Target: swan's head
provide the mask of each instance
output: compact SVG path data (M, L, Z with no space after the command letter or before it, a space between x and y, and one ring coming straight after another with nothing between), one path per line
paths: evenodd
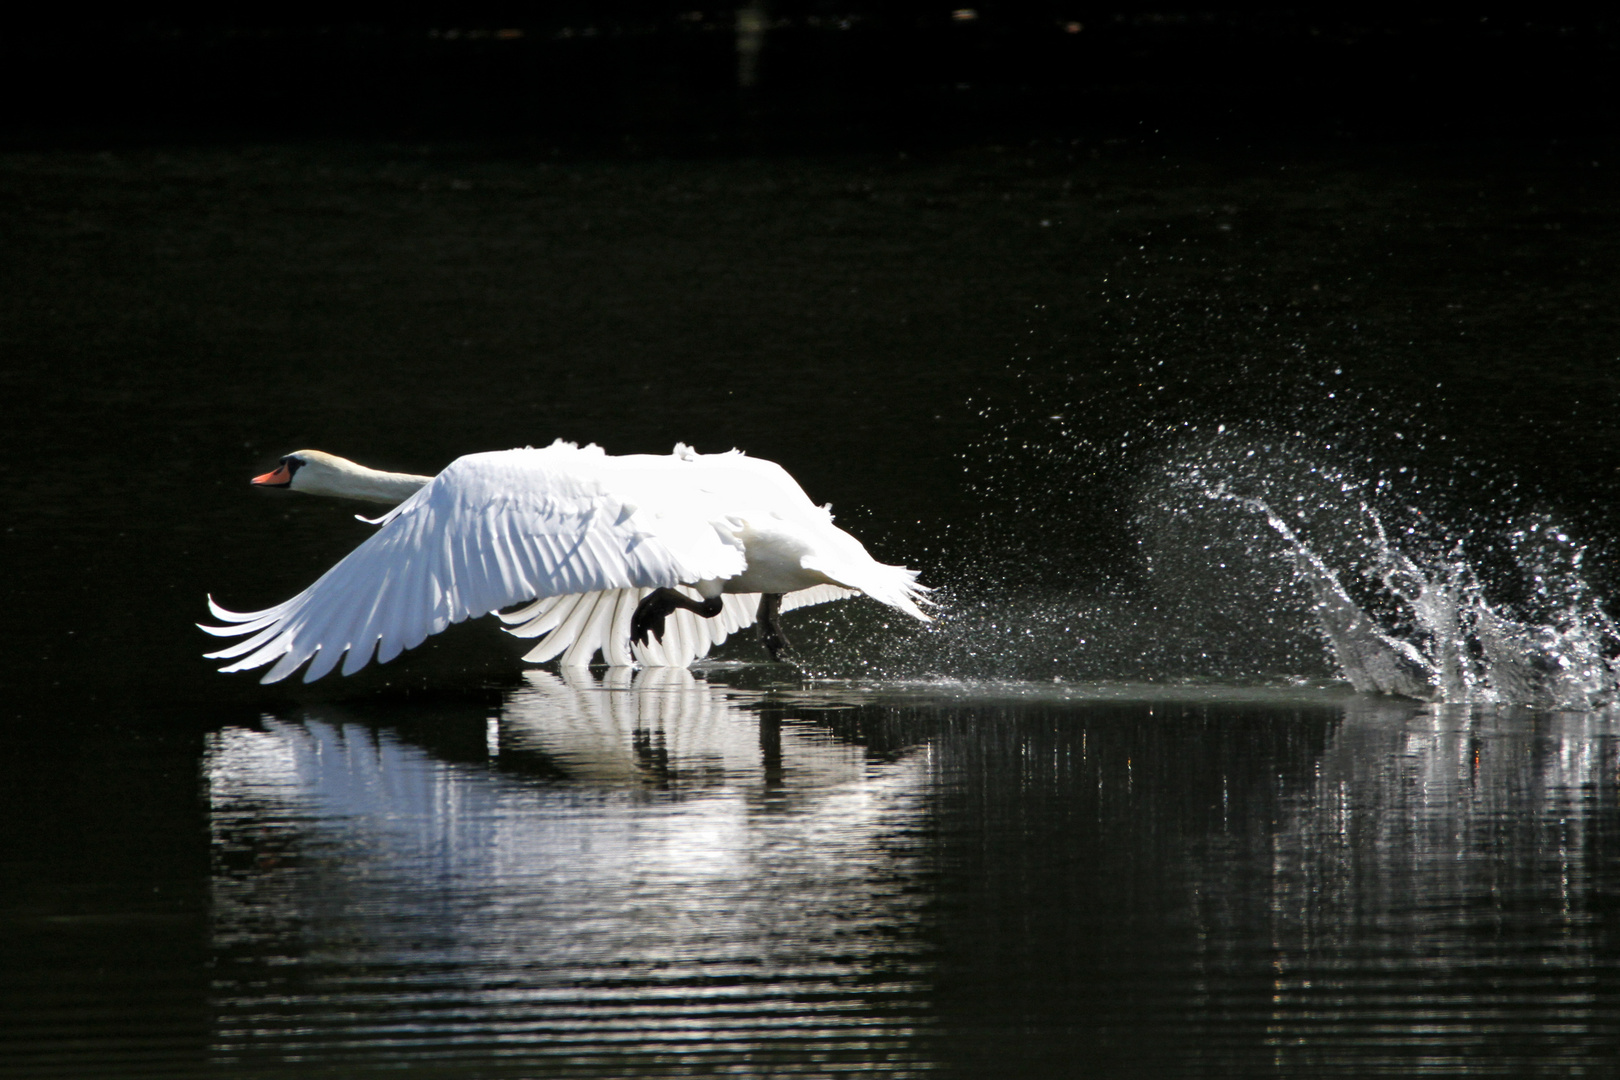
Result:
M282 457L277 468L270 472L253 478L250 482L256 487L283 488L312 494L345 497L352 497L350 490L355 480L370 471L347 459L316 450L300 450Z
M341 457L316 450L301 450L284 456L276 469L252 479L252 484L260 487L285 488L310 494L346 498L393 505L405 500L430 481L430 477L373 470Z

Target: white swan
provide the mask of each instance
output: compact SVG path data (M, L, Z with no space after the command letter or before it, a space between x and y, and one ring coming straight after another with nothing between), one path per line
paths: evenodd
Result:
M500 615L516 635L543 639L524 659L538 663L561 655L564 666L585 667L599 651L609 665L684 666L757 618L773 657L785 646L776 618L780 611L863 593L926 622L926 589L915 582L916 572L875 562L856 538L835 526L828 508L815 506L781 466L736 452L702 455L681 444L671 456L619 455L560 441L548 446L464 456L433 478L379 472L319 451L298 451L253 484L400 504L375 521L381 529L295 598L260 612L236 613L207 602L223 626L199 625L210 634L247 638L208 657L234 660L223 672L272 665L262 682L281 681L309 660L305 683L326 675L347 655L342 674L356 673L374 656L383 664L451 624L527 601L527 607Z

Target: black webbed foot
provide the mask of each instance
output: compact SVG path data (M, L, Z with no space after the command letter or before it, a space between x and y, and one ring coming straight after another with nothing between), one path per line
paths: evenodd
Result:
M697 601L672 588L659 588L652 592L639 603L631 618L631 644L648 644L650 634L653 640L662 641L667 616L678 608L689 610L703 617L713 617L723 610L723 599L718 596L702 601Z
M783 654L792 648L782 629L780 619L781 594L762 594L756 618L759 634L773 661L783 661Z
M667 615L677 607L668 597L674 590L662 588L653 591L640 602L632 615L631 626L631 643L636 644L647 644L650 635L661 642Z

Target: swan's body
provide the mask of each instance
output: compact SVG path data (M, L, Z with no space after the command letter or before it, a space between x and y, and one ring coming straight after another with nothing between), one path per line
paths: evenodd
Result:
M529 600L527 607L501 615L515 634L543 639L525 659L538 662L561 656L565 666L586 666L598 651L610 665L684 666L760 616L761 596L781 596L781 610L863 593L925 621L914 571L878 563L777 465L739 453L700 455L679 445L672 456L614 456L559 441L551 446L465 456L432 479L376 472L328 455L303 450L254 483L383 501L388 493L413 491L378 521L380 530L298 596L264 611L237 614L209 602L214 615L229 625L202 627L215 635L247 637L210 657L235 660L225 672L272 665L263 682L280 681L309 660L304 682L326 675L347 654L342 673L352 675L372 659L386 662L451 624ZM631 619L661 594L692 610L673 610L659 635L631 644Z

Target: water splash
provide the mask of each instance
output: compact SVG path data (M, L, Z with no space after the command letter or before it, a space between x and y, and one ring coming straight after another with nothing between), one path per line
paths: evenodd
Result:
M1393 450L1301 426L1183 422L1152 429L1126 453L1083 440L1040 467L1022 490L1011 471L977 528L954 535L958 564L930 575L942 605L930 627L879 624L885 613L857 603L809 610L801 617L813 677L1054 684L1110 683L1339 686L1426 701L1586 710L1620 704L1620 631L1589 582L1586 550L1556 518L1533 510L1534 491L1458 455L1443 461L1422 436L1396 431ZM1074 494L1103 475L1112 477L1109 500Z
M1527 595L1520 603L1492 602L1460 539L1439 550L1409 528L1410 550L1392 540L1379 513L1364 501L1357 504L1361 542L1370 553L1360 571L1363 600L1356 599L1335 570L1264 497L1237 492L1229 478L1212 478L1196 467L1180 478L1211 502L1233 504L1262 519L1284 542L1296 576L1310 591L1314 616L1343 677L1358 690L1445 702L1514 704L1538 708L1588 710L1610 705L1620 693L1620 632L1581 573L1586 550L1547 517L1538 518L1513 531L1508 542ZM1341 482L1340 492L1352 492L1362 485Z

